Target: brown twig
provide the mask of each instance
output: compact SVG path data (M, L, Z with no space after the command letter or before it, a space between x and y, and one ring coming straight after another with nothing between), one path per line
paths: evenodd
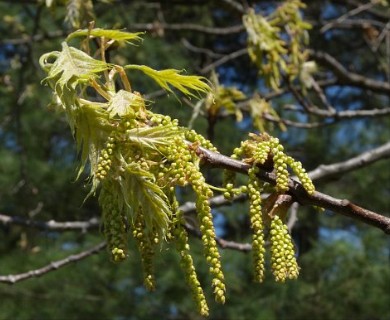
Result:
M226 55L212 63L201 69L203 70L199 71L203 74L207 73L218 67L223 64L229 61L237 58L247 53L247 48L242 48L244 49L241 49Z
M381 81L374 80L352 72L350 72L346 69L333 57L327 53L323 52L315 51L310 50L310 56L320 63L330 68L335 74L338 78L341 83L355 86L360 87L371 90L375 92L381 93L388 94L390 93L390 83Z
M335 163L328 165L321 165L314 170L309 173L310 178L317 181L325 178L328 179L337 175L338 176L344 173L366 166L371 163L375 162L379 160L390 158L390 141L381 146L371 150L365 152L355 157L343 162Z
M356 15L371 8L376 5L380 1L375 0L366 4L360 5L357 7L353 9L342 15L336 19L329 22L319 30L321 31L319 32L323 33L330 29L334 27L335 24L337 24L341 23L347 19L348 18Z
M84 232L91 229L95 229L99 227L100 223L97 218L92 218L87 221L72 221L60 222L52 220L48 221L39 221L28 219L22 217L16 216L11 216L0 214L0 223L5 225L12 224L25 226L45 230L59 231L76 230L80 230Z
M216 35L229 35L235 33L239 33L245 30L243 25L239 25L222 28L214 27L209 27L201 25L188 23L180 23L176 24L172 23L171 24L167 23L158 22L158 24L154 23L135 23L130 25L129 29L136 31L153 31L158 28L165 30L180 31L193 31Z
M289 181L289 189L288 193L294 197L294 200L303 205L308 205L321 207L358 220L382 230L387 234L390 234L390 218L361 207L345 199L338 199L317 191L310 195L306 191L300 183L291 179ZM207 163L213 167L217 167L247 174L246 173L251 166L245 163L211 151L198 146L197 153ZM258 176L261 180L274 185L276 184L276 177L273 173L262 170L259 171Z
M248 252L252 250L252 245L248 243L241 243L233 241L229 241L221 238L220 237L216 237L215 239L219 247L223 249L230 249L244 252ZM188 223L187 222L184 226L187 231L194 236L198 237L196 238L201 238L202 236L201 232L196 228L192 225Z
M106 242L102 242L86 250L79 253L71 255L61 260L51 262L51 263L41 268L18 274L0 276L0 282L11 284L34 277L39 277L52 271L54 271L67 265L81 260L86 258L102 250L106 247Z
M222 0L220 1L224 2L236 10L240 13L243 14L245 13L245 9L244 6L237 2L233 0Z

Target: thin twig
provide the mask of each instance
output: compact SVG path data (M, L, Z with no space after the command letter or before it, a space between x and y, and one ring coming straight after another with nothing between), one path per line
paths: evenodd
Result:
M43 230L61 231L76 230L80 230L84 232L91 229L97 229L100 224L99 219L95 218L91 218L90 220L86 221L72 221L60 222L52 220L48 221L38 221L17 216L11 216L0 214L0 222L4 225L12 224L25 226Z
M160 28L164 30L181 31L193 31L217 35L230 35L235 33L239 33L245 30L243 25L237 25L223 28L211 27L196 24L186 23L173 24L159 22L158 24L154 23L135 23L130 25L129 29L136 31L153 31L157 28Z
M343 162L335 163L328 165L321 165L314 170L309 173L310 178L314 180L318 180L327 179L346 173L368 165L379 160L390 158L390 141L381 146L371 150L365 152L355 157Z
M247 48L245 48L236 51L224 56L218 60L210 64L203 68L200 72L203 74L207 73L216 68L229 61L237 58L247 53Z
M223 249L230 249L244 252L248 252L252 250L252 245L248 243L241 243L233 241L229 241L221 238L219 237L215 237L215 239L218 245ZM198 237L196 238L201 238L202 236L201 232L196 228L192 225L188 223L187 222L184 226L187 231L194 236Z
M232 0L221 0L221 1L226 3L236 10L240 13L243 14L245 13L245 9L243 5L242 5L236 1Z
M325 25L320 29L320 32L323 33L330 29L334 27L335 24L340 23L347 19L347 18L351 17L371 8L380 2L378 0L374 0L366 4L360 5L356 8L347 12L347 13L341 16L336 19L331 21Z
M298 214L299 204L296 202L292 204L290 209L289 216L287 223L287 226L290 232L291 232L295 224L298 220Z
M86 250L79 253L71 255L61 260L54 261L47 265L41 268L18 274L14 274L10 275L0 276L0 282L11 284L34 277L39 277L52 271L54 271L67 265L81 260L86 258L102 250L106 247L106 242L102 242Z
M182 38L181 41L181 42L185 48L195 53L200 53L205 54L210 57L213 58L219 58L223 56L223 54L213 52L212 50L205 48L203 48L197 47L190 43L186 38Z
M390 93L390 83L367 78L361 75L351 72L346 69L333 57L327 53L323 52L314 51L310 51L310 55L317 61L330 68L335 74L338 78L341 83L355 86L360 87L371 90L375 92L381 93L388 94Z

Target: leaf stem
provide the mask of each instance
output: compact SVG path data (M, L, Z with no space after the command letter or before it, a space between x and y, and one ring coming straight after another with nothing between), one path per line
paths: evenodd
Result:
M111 99L111 96L97 83L95 79L91 79L90 82L91 86L104 98L108 101L112 100Z

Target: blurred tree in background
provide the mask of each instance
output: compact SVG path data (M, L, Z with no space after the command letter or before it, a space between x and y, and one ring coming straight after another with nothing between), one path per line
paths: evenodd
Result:
M390 245L388 236L374 226L379 226L389 234L390 157L390 10L388 1L311 1L295 13L312 27L296 30L288 24L282 37L302 32L302 41L307 48L297 59L301 69L287 71L281 65L279 77L270 77L267 69L278 49L264 50L260 59L248 26L250 13L270 17L282 4L277 1L216 0L212 1L136 1L25 0L19 1L0 1L0 194L0 269L0 319L200 319L180 269L178 255L164 248L156 263L157 289L151 294L144 289L141 263L134 244L130 242L130 257L122 264L113 264L104 253L99 225L100 210L95 198L85 199L89 191L85 175L75 181L78 159L74 141L64 117L53 105L50 91L40 84L45 75L37 63L42 54L60 49L61 43L69 33L94 21L96 27L127 30L131 32L146 31L142 45L111 48L106 55L108 61L118 64L144 64L157 69L174 68L205 76L213 88L220 88L214 98L202 104L159 89L154 82L142 77L133 79L132 86L152 102L152 110L178 119L182 126L190 125L213 142L223 154L229 155L250 132L267 132L280 139L288 153L301 161L313 179L317 190L339 199L345 199L379 214L383 219L373 223L347 212L353 219L328 210L322 213L303 203L291 206L288 222L298 254L300 278L283 284L275 283L269 274L261 285L253 283L250 250L251 236L247 202L237 201L214 207L213 214L217 235L227 248L220 250L227 283L227 300L225 305L210 304L210 319L390 319ZM190 241L199 278L209 297L207 268L195 230ZM209 183L220 184L223 178L218 170L206 168ZM188 205L194 200L185 188L179 195L180 203ZM292 45L279 56L292 55L296 47ZM187 211L188 222L193 220L192 213ZM265 49L267 39L259 39Z

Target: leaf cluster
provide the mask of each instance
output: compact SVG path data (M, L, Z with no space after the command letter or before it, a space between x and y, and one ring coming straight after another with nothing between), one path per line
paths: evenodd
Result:
M267 17L257 13L251 8L247 14L243 16L243 22L248 35L248 50L250 58L257 66L261 75L264 76L267 85L274 90L280 88L281 81L286 78L290 81L294 80L301 71L302 65L307 59L307 54L305 47L308 41L308 36L307 31L312 26L308 23L303 21L300 10L305 7L304 3L298 0L286 1Z

